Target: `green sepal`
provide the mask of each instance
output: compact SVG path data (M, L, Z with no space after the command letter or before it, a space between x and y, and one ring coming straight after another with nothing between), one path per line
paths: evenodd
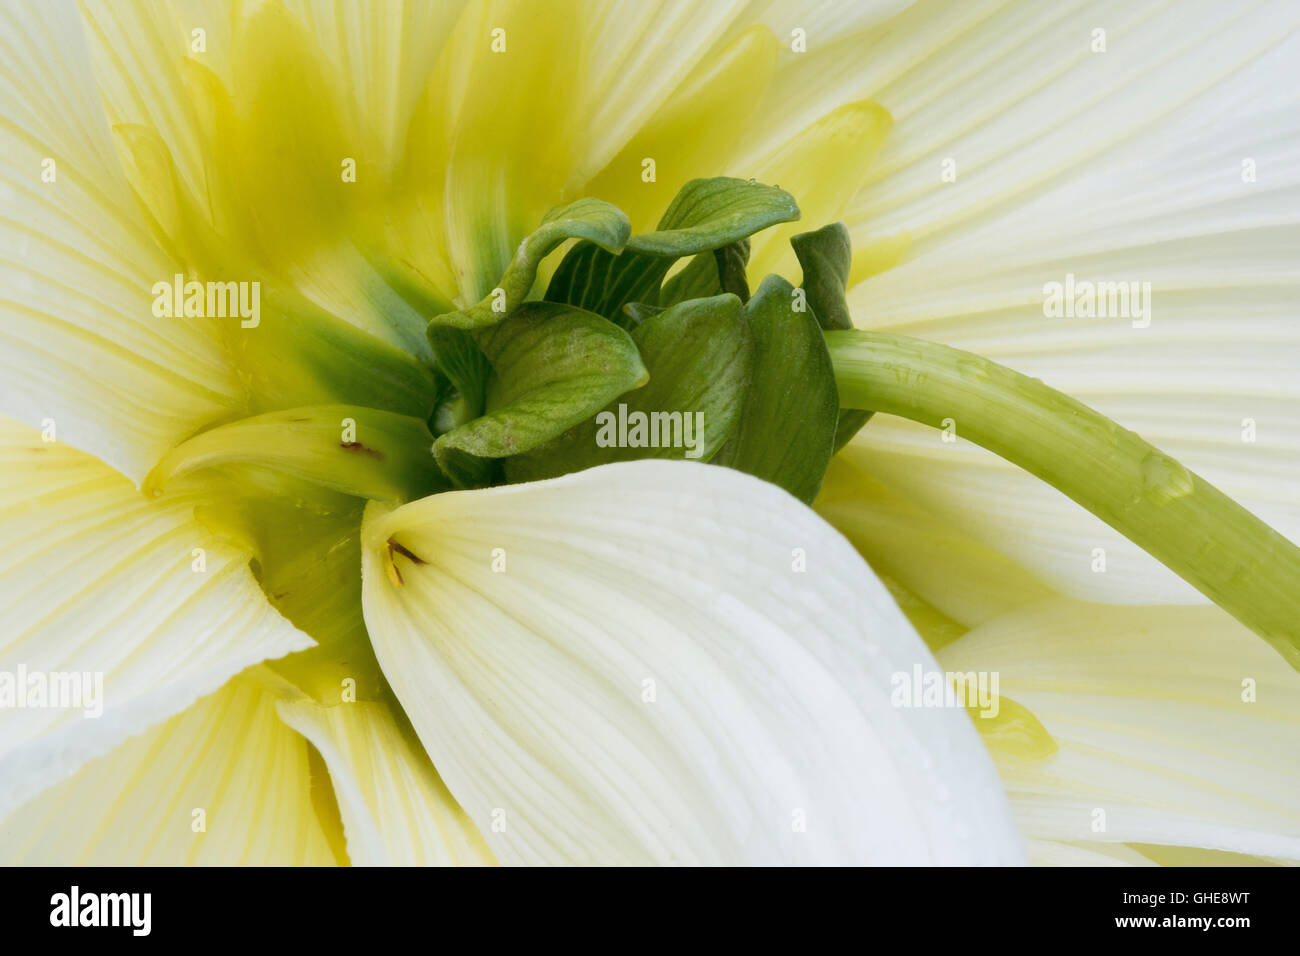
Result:
M674 260L663 258L625 253L613 255L592 244L583 242L576 245L567 253L553 276L544 296L546 301L571 305L602 316L617 323L623 322L622 307L631 301L652 305L657 304L659 286Z
M872 417L875 412L859 409L841 409L839 413L833 449L833 453L838 453Z
M626 252L679 259L683 257L717 249L750 236L773 225L798 219L800 212L793 196L777 187L729 177L690 180L682 187L652 233L631 236L626 243Z
M851 329L853 325L845 297L851 264L851 247L849 233L843 223L836 222L811 232L799 234L791 238L791 244L803 271L802 287L805 291L808 303L822 328L828 330Z
M714 250L713 254L719 279L720 287L723 292L736 295L742 304L747 304L751 296L749 288L746 269L750 253L750 244L748 238Z
M836 222L817 230L792 236L791 244L803 271L802 285L807 301L823 330L844 330L854 328L845 295L851 267L852 252L849 233L844 223ZM841 408L833 450L837 452L871 419L871 411Z
M631 331L636 328L649 318L665 311L664 307L637 302L624 303L622 311L622 320L618 324Z
M750 299L746 270L750 254L750 241L746 238L708 253L697 254L683 269L663 283L658 299L660 305L666 307L695 298L702 298L729 292L737 295L744 304Z
M491 365L469 331L452 327L430 325L427 332L437 369L450 383L450 387L435 409L433 419L435 432L440 434L466 423L481 415L485 409L487 387L492 373Z
M783 487L802 501L811 502L816 496L833 453L838 415L837 388L822 331L811 311L794 309L794 288L783 277L768 275L746 307L745 314L754 337L753 378L734 434L718 453L713 462L741 470Z
M650 374L648 383L625 394L555 440L529 453L505 461L506 478L513 482L548 478L612 462L651 458L667 458L709 461L726 440L738 421L751 373L753 345L738 297L726 294L706 299L695 299L649 315L630 333ZM617 432L619 418L626 422L640 412L659 429L668 424L669 441L657 447L622 447L598 442L603 430L606 438ZM689 427L692 447L686 447L686 432Z
M478 334L475 339L495 371L488 388L485 414L439 437L434 443L435 456L454 483L466 488L488 483L486 466L472 460L507 458L529 451L555 438L591 416L616 397L647 382L648 373L629 334L605 318L570 306L541 302L525 303L503 322Z
M569 251L554 275L544 297L549 301L569 303L620 322L623 304L633 301L659 305L659 287L674 262L681 258L714 251L739 243L762 229L799 218L799 210L792 196L779 188L728 177L691 180L679 192L653 232L629 237L621 254L615 255L583 241ZM727 253L728 277L734 286L734 255ZM706 295L725 290L721 287L707 290Z
M551 210L544 218L540 227L522 242L496 289L468 309L440 314L431 320L431 324L468 329L480 328L497 324L522 304L532 290L540 262L561 244L570 239L580 239L607 254L616 254L622 250L630 234L630 225L625 213L610 204L594 198L582 198L568 205Z
M658 302L661 307L669 307L688 300L713 296L721 294L722 290L716 256L713 251L695 255L686 266L663 283L658 294Z

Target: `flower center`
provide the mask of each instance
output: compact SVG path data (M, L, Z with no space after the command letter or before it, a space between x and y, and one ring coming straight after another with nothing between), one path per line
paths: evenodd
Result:
M626 215L606 202L586 198L552 211L520 245L497 285L473 305L428 319L427 351L396 349L343 323L269 275L260 280L258 319L229 329L228 338L250 385L251 405L274 408L208 428L168 452L147 477L143 491L152 496L203 488L209 503L198 510L202 520L250 548L267 598L321 645L271 665L319 700L335 700L350 688L360 700L388 693L361 619L358 529L367 500L395 505L441 492L548 478L598 465L648 456L722 464L751 472L811 502L835 449L866 417L839 408L823 330L847 324L843 298L849 258L847 232L839 225L796 237L793 244L805 271L802 287L770 275L751 294L747 266L750 235L799 215L794 199L782 189L720 177L685 184L653 232L633 236ZM427 559L390 540L386 566L394 587ZM547 282L538 279L542 260L569 245ZM332 400L282 407L288 396L328 397Z

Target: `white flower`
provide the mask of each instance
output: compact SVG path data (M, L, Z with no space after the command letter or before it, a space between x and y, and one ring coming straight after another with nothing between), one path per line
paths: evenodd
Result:
M797 274L789 236L842 218L855 242L849 301L857 326L907 332L985 354L1096 405L1297 538L1294 291L1297 229L1296 10L1283 2L1246 13L1217 3L1065 11L1039 3L706 4L344 3L21 3L0 24L0 275L0 541L0 672L103 673L103 717L53 707L0 707L0 851L7 863L1023 862L1092 859L1148 863L1154 843L1299 858L1300 679L1270 646L1057 491L967 443L878 415L833 464L815 513L776 486L722 467L655 460L607 465L546 481L457 492L436 489L403 436L431 417L434 383L425 320L488 296L546 210L585 195L610 201L643 233L688 179L725 174L779 185L798 199L804 218L754 235L749 275ZM913 669L998 672L1005 715L990 726L955 709L895 707L890 680ZM1151 283L1149 323L1045 316L1043 286L1067 277ZM259 321L155 312L152 289L174 277L259 282ZM318 456L314 438L337 418L343 437Z

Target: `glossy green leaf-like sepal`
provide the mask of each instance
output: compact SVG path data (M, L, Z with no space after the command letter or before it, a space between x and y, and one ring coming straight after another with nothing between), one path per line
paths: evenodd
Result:
M793 196L777 187L729 177L690 180L681 189L660 220L654 232L629 237L625 246L628 252L676 259L719 248L748 237L771 226L799 219L800 212Z
M623 305L632 301L656 306L660 284L677 259L736 246L758 231L799 217L799 209L792 196L779 188L728 177L692 180L683 187L652 233L631 236L618 256L587 243L580 243L566 255L547 290L545 299L575 305L621 322ZM719 262L727 269L728 287L706 288L705 295L723 291L748 292L742 285L744 260L737 246L737 254L726 253ZM737 262L740 269L740 284L736 278Z
M555 303L530 302L515 311L508 320L478 335L478 344L496 372L488 393L486 414L439 437L433 447L439 462L457 484L469 487L483 482L486 468L475 460L504 458L526 452L554 438L594 414L615 397L646 382L648 374L634 343L624 330L598 315Z
M511 481L539 480L611 462L648 458L670 458L709 461L735 428L751 374L752 338L738 299L731 294L697 299L646 315L631 333L650 375L649 383L618 397L596 415L531 453L506 460L505 475Z
M832 456L839 407L833 373L822 332L810 310L797 311L793 286L779 276L771 275L764 280L745 310L755 343L754 374L735 433L719 452L713 462L742 470L780 486L807 503L815 497Z

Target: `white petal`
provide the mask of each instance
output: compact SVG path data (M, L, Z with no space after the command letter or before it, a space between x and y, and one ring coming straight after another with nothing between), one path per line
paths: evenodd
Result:
M781 3L772 1L758 16L781 40L782 56L778 75L761 107L762 117L737 146L737 159L747 166L792 142L812 119L825 115L847 103L872 97L891 76L926 57L985 17L997 0L972 0L958 5L888 0L834 4ZM792 29L806 30L806 52L794 52Z
M1142 867L1153 867L1157 865L1137 851L1123 844L1102 844L1090 846L1041 840L1029 840L1028 845L1030 863L1034 866L1107 867L1137 866Z
M314 645L270 606L248 568L248 556L221 542L193 517L194 501L181 498L146 500L128 480L94 458L58 443L44 443L37 432L0 419L0 679L19 672L101 674L103 693L88 706L58 709L28 706L0 707L0 815L130 736L177 713L251 664ZM83 716L101 706L103 716Z
M1300 677L1262 640L1213 607L1114 607L1057 599L1017 610L966 635L940 652L941 664L949 670L998 672L999 692L1029 708L1057 742L1057 753L1033 761L993 750L1023 833L1032 838L1070 842L1173 844L1300 860Z
M433 496L386 513L372 505L363 527L364 613L380 662L444 780L503 862L1014 862L1023 854L985 758L963 711L892 708L890 675L916 665L933 669L932 658L881 586L845 540L780 489L728 469L678 462L644 461L603 467L545 482ZM795 548L806 554L807 574L792 571ZM421 566L389 546L404 548L429 564Z
M491 865L494 861L482 837L446 789L409 726L402 727L387 703L361 701L328 707L305 700L280 702L277 709L282 719L316 746L329 769L345 830L349 858L354 865Z
M877 573L901 584L949 618L969 629L1024 604L1051 596L1051 592L1028 570L962 533L950 522L941 521L908 499L889 490L869 473L864 456L851 446L833 459L814 508L856 546Z
M7 6L0 23L0 195L6 210L0 225L0 413L39 426L46 418L56 421L61 440L91 452L139 481L163 450L236 405L238 389L218 341L195 319L153 317L151 286L180 272L152 240L143 209L129 190L89 67L87 45L72 4L39 3ZM42 181L43 170L51 168L54 181Z
M110 124L141 124L157 131L176 163L182 185L197 197L211 194L206 173L213 159L202 155L204 143L196 113L189 104L181 62L187 57L209 69L228 86L231 78L231 3L220 0L169 0L168 4L116 3L111 0L82 0L79 6L89 59L102 102L99 108ZM196 50L194 31L203 31L203 50Z
M1206 603L1206 597L1090 513L1048 485L962 438L958 420L954 442L944 442L940 430L884 416L876 416L842 453L931 520L994 552L1001 560L1028 569L1051 590L1084 600L1114 603Z
M788 0L752 0L744 20L752 16L768 25L784 43L786 59L792 60L801 55L792 49L792 32L796 29L804 30L808 55L816 56L847 38L855 38L864 31L893 17L911 4L914 0L803 0L795 4Z
M736 20L746 5L739 0L699 3L692 0L663 0L633 4L604 0L592 4L587 79L578 116L590 117L574 182L584 182L614 157L700 64L712 45L740 33Z
M241 676L173 718L88 764L74 777L46 791L0 822L0 857L6 865L153 865L328 865L336 862L327 826L312 803L313 771L307 741L284 725L276 715L274 696L258 683Z
M899 65L863 82L896 119L893 130L850 219L856 248L910 234L911 250L903 264L859 284L850 295L856 321L965 347L1037 377L1108 414L1222 488L1292 538L1300 537L1300 496L1293 490L1300 453L1300 349L1294 249L1300 244L1300 127L1294 64L1300 52L1300 10L1286 2L1241 6L1196 3L1068 7L1060 4L1013 4L991 15L971 4L975 24L939 46L899 30ZM871 423L859 440L873 450L872 471L886 483L1080 598L1125 603L1201 602L1203 598L1063 497L970 446L938 443L933 434L884 418ZM1150 326L1141 318L1049 318L1044 313L1044 284L1065 281L1068 272L1081 280L1151 283ZM1106 28L1106 52L1091 52L1094 28ZM1093 548L1106 550L1107 573L1092 570ZM951 157L957 180L944 182L940 167ZM1247 159L1255 165L1255 181L1242 176Z

